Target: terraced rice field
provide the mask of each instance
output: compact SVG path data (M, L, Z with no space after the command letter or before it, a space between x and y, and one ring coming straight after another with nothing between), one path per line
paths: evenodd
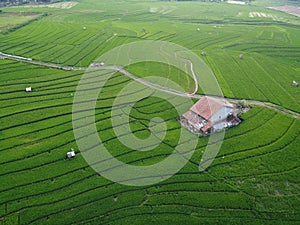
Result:
M257 107L242 115L243 123L227 131L221 149L213 163L205 172L199 172L198 165L208 142L208 137L199 139L195 152L184 168L172 177L160 183L149 186L135 187L118 184L99 175L87 164L77 146L72 128L72 105L76 88L85 71L66 71L9 60L0 59L0 68L0 194L0 223L6 224L298 224L300 220L300 209L299 198L300 120L267 108ZM300 34L299 24L292 16L260 7L259 12L274 14L291 23L274 21L269 18L248 18L249 12L257 11L259 6L251 6L207 3L112 1L108 3L86 0L69 9L42 9L51 13L47 16L0 38L0 52L32 58L36 60L69 66L86 67L101 55L117 46L141 40L162 40L182 45L200 56L210 67L216 76L225 96L240 99L247 99L270 102L299 113L300 91L291 85L292 80L299 80ZM116 158L131 165L146 166L160 162L172 153L178 142L181 128L176 119L180 115L168 101L153 97L143 99L134 105L129 115L131 131L142 140L150 136L149 122L155 117L160 117L166 122L167 134L162 143L151 151L141 152L132 150L122 144L112 128L111 107L118 93L132 80L120 73L115 73L103 86L96 105L95 116L97 131L107 149ZM140 77L146 77L152 75L165 77L179 84L188 91L194 88L194 83L185 73L167 65L149 62L131 65L128 70ZM73 147L78 155L70 161L65 158L66 154ZM30 94L24 91L29 85L34 89ZM20 10L32 11L37 9L28 7ZM136 95L143 90L132 90ZM206 57L201 56L202 51L207 53ZM240 54L244 55L243 60L239 59ZM16 8L6 8L7 12Z

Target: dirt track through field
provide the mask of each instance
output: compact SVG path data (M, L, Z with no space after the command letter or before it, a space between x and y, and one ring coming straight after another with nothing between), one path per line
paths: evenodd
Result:
M196 86L195 91L191 94L189 93L185 93L163 87L157 84L154 84L129 72L122 67L113 65L109 66L100 66L99 68L103 69L112 70L120 73L128 77L133 80L142 84L150 88L157 90L174 95L189 98L199 99L205 95L195 94L198 90L198 81L195 73L193 69L193 65L191 61L189 61L191 66L191 71L192 71ZM28 63L35 65L48 67L51 68L60 69L68 71L76 71L89 69L85 67L73 67L50 63L32 60L33 59L17 56L11 55L0 52L0 59L4 58L21 62ZM250 106L257 106L271 109L278 112L292 117L296 119L300 119L300 114L291 110L285 108L281 106L268 102L254 100L250 100L246 99L246 104ZM234 104L240 103L243 99L225 98L225 99ZM223 97L214 96L215 98L224 99Z
M283 12L287 13L291 15L293 15L299 17L300 17L300 7L298 6L289 5L285 5L283 6L271 7L267 7L267 8Z

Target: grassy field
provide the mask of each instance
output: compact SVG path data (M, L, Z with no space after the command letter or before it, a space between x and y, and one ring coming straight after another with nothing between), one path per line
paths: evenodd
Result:
M195 153L183 169L172 177L156 185L140 187L133 187L117 184L97 174L86 162L80 153L75 141L72 126L72 104L75 91L84 71L65 71L8 60L0 59L0 68L0 195L0 224L6 225L15 224L300 224L300 209L299 198L300 124L299 120L266 108L254 107L242 117L244 123L227 131L221 150L211 166L204 172L199 173L198 166L209 138L200 138ZM300 113L300 90L291 86L292 80L300 80L300 24L299 19L287 14L263 8L260 3L248 6L219 3L142 1L101 1L83 0L69 8L29 7L7 8L1 9L9 13L22 11L33 13L49 13L45 17L6 35L0 36L0 51L48 62L71 66L86 67L100 56L116 46L142 40L163 40L182 45L200 56L210 67L215 74L225 96L233 98L258 100L270 102ZM161 161L171 154L177 144L181 126L176 120L179 115L167 101L155 97L147 98L136 103L130 113L130 128L137 137L144 139L150 135L149 122L153 117L162 117L166 123L168 132L160 146L151 151L143 152L132 151L118 140L112 127L111 116L111 107L116 96L131 80L127 77L116 72L104 85L96 106L96 122L98 133L110 153L118 159L132 165L147 166ZM130 65L127 69L139 77L156 76L166 77L179 84L187 91L194 90L194 81L183 72L164 64L148 62ZM73 147L78 154L74 160L65 160L66 153ZM250 17L252 11L273 15L271 17ZM24 91L29 85L34 89L30 94ZM206 57L201 56L202 51L207 53ZM240 54L244 55L243 60L239 59Z
M3 33L8 33L12 28L25 24L34 19L38 17L39 14L35 13L17 13L13 12L1 13L0 11L0 34Z

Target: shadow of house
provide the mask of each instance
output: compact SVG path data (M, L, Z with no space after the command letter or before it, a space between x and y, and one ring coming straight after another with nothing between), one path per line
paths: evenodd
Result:
M179 119L180 123L190 131L193 133L199 134L206 135L220 131L228 127L232 127L237 125L242 122L237 115L239 111L236 106L230 103L224 99L219 99L205 96L201 98L198 102L191 107L189 111L183 114Z

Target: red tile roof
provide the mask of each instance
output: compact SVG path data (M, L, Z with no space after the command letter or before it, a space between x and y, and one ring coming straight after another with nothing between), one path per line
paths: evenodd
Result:
M200 122L199 118L197 118L193 116L191 111L189 111L183 114L184 119L185 118L193 123L199 123Z
M194 112L207 120L208 120L223 107L228 107L233 108L233 105L229 103L225 100L217 99L212 97L204 96L198 102L192 106L190 110Z

